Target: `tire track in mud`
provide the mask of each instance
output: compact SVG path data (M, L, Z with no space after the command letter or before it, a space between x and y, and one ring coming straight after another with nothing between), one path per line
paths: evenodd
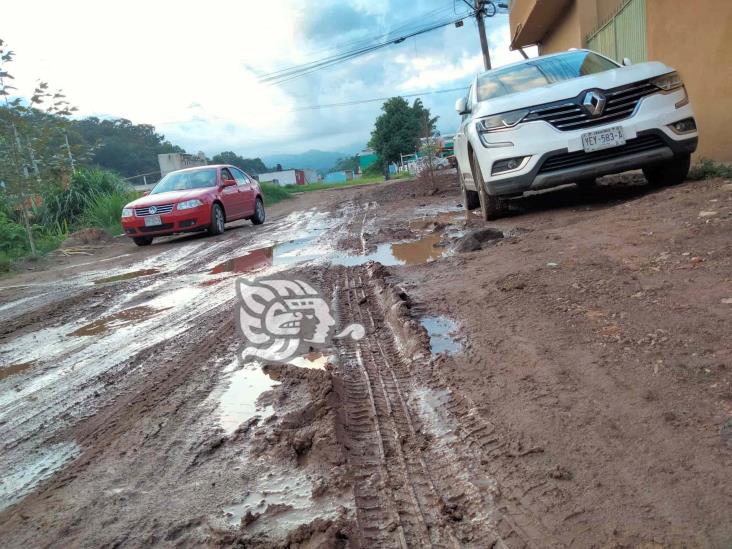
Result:
M514 528L505 524L479 491L466 477L459 459L442 443L432 441L422 430L421 419L409 408L416 389L414 379L400 348L400 343L388 327L377 291L364 268L340 269L333 282L342 324L358 322L366 327L367 336L359 342L338 342L338 348L345 391L345 417L350 440L348 450L355 483L354 490L362 544L371 547L523 547L527 545ZM511 543L505 543L498 532L500 528Z

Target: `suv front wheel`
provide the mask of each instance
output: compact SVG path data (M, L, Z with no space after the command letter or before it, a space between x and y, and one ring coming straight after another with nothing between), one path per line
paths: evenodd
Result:
M480 207L480 199L477 191L472 191L467 189L465 185L464 178L462 172L458 169L459 178L463 204L465 210L470 211L474 210Z
M484 221L494 220L500 218L505 212L505 206L503 201L497 196L491 195L487 192L478 160L474 151L473 153L473 171L475 184L478 188L478 193L481 211L481 215Z
M690 168L691 158L690 154L679 155L664 163L643 168L644 175L650 185L655 187L670 186L677 185L683 182L688 175Z

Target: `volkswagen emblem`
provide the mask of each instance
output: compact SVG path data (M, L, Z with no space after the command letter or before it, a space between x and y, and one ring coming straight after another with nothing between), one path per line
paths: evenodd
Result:
M151 206L149 209L149 213L151 214L155 214L157 213L157 209L156 206Z
M583 108L592 116L597 116L602 114L605 108L607 99L600 91L592 90L586 93L582 101Z

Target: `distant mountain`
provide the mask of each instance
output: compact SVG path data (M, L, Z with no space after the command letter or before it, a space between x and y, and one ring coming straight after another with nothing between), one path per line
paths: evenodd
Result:
M283 169L312 169L322 172L326 172L334 166L339 159L353 156L354 153L335 152L315 150L311 150L298 154L283 154L267 156L262 157L263 162L269 167L275 167L278 163L281 164Z

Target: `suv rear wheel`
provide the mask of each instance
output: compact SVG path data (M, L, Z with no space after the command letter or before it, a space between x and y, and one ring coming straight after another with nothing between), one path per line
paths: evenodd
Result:
M683 182L687 178L690 167L691 159L691 154L676 155L673 159L661 164L643 168L644 175L650 185L656 187L677 185Z
M473 153L473 166L474 180L478 188L478 192L481 211L481 215L484 221L494 220L500 218L505 212L505 206L503 201L499 197L488 194L484 182L477 156Z

